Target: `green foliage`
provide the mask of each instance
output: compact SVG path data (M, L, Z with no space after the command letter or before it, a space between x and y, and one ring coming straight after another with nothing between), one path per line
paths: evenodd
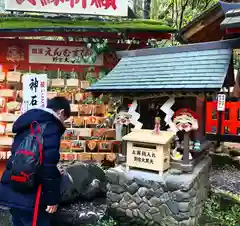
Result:
M151 4L150 17L152 19L158 20L159 19L167 22L173 27L179 29L186 25L194 19L212 6L218 2L218 0L151 0ZM136 1L138 0L133 0Z
M207 201L205 204L204 213L202 214L211 218L211 219L215 219L218 223L219 226L236 226L240 224L240 217L239 219L240 213L240 205L238 204L231 203L230 205L227 205L227 203L221 203L223 202L222 197L220 194L213 194Z
M88 225L91 226L116 226L117 224L118 223L111 218L107 219L109 220L104 220L100 221L95 225Z
M175 30L162 21L158 21L150 20L151 21L143 20L134 20L126 19L116 20L118 19L101 21L97 20L75 19L54 19L37 17L31 16L33 17L24 17L6 16L6 14L0 14L0 28L27 28L50 27L76 27L80 29L94 28L99 29L99 28L104 29L108 29L110 30L115 29L120 31L125 29L142 30L146 30L169 31L173 31Z

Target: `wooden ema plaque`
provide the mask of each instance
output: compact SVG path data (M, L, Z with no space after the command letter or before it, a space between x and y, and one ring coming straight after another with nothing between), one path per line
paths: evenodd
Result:
M174 132L164 131L160 131L158 135L154 134L153 130L133 130L132 132L123 137L123 140L127 141L127 161L126 165L128 169L131 168L135 168L158 172L161 175L166 170L170 167L170 145L171 141L174 136Z

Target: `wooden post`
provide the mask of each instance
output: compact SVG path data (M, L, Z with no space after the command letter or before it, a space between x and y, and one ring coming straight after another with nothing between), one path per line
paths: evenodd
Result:
M189 164L189 134L188 132L184 132L184 144L183 159L183 164L187 164L185 165Z
M220 147L221 139L222 124L223 112L222 111L218 111L218 122L217 137L218 137L217 140L217 148Z

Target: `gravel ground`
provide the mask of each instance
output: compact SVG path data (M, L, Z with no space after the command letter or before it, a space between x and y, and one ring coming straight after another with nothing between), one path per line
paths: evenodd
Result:
M58 212L53 219L54 219L53 224L54 225L61 226L65 226L69 225L73 226L74 225L78 226L82 224L89 224L94 225L98 220L102 219L105 215L107 208L106 200L104 199L96 199L96 200L92 202L82 201L79 202L74 204L68 205L65 207L60 207L59 211Z
M222 168L212 168L212 170L210 176L210 180L213 187L227 191L229 191L236 194L240 194L240 170L232 167L230 166L226 166Z

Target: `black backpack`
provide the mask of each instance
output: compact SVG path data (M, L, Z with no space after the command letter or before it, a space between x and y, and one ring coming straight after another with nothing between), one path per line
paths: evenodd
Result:
M38 187L39 183L37 175L41 175L38 173L40 172L43 159L43 133L47 125L47 124L40 125L36 120L30 126L30 134L27 135L16 150L12 157L11 156L12 164L11 173L10 184L13 190L17 192L26 193L30 193L36 191Z

